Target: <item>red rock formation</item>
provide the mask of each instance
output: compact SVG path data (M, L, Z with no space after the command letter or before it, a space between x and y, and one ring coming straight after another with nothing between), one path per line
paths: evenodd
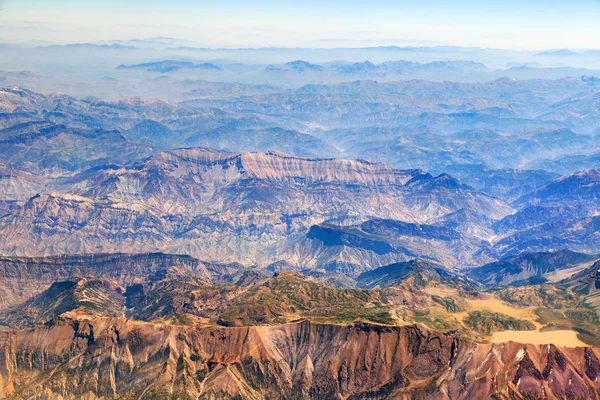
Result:
M568 349L511 343L488 345L477 345L418 326L391 327L368 325L345 326L302 323L278 326L231 328L191 328L129 321L121 318L86 320L60 318L31 330L3 332L0 336L0 396L18 398L94 399L99 398L156 398L263 399L347 399L450 398L454 399L497 398L599 398L600 386L597 382L600 366L598 350L589 348Z

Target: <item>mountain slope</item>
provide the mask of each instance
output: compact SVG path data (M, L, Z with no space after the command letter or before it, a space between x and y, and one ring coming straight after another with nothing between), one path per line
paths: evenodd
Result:
M78 277L90 277L112 279L124 286L136 283L146 282L168 276L194 276L206 281L210 279L210 275L207 269L207 265L192 257L156 253L152 254L97 254L32 258L0 256L0 308L21 303L49 288L53 283L58 282L72 280Z
M584 218L552 219L548 222L535 226L529 229L508 234L498 238L493 244L498 253L506 256L513 255L517 255L523 252L533 252L556 251L562 249L568 248L576 251L594 253L600 253L600 236L598 233L600 229L600 216L589 216Z
M594 169L581 171L575 174L566 176L559 179L516 200L515 205L531 204L554 205L558 204L563 205L574 205L578 204L585 205L596 210L600 208L600 170Z
M47 290L23 303L9 308L0 312L0 321L6 326L22 328L27 327L33 327L51 320L60 315L68 312L75 311L79 314L110 316L125 316L125 304L123 296L124 289L113 281L84 278L80 278L72 281L55 282Z
M441 265L418 259L407 262L394 264L378 268L374 270L365 272L357 277L357 286L363 288L370 289L396 285L411 277L421 282L435 284L468 286L470 284L457 275L449 271Z
M505 258L499 261L488 264L480 267L467 270L465 272L468 277L486 285L506 285L531 282L532 279L544 280L543 275L559 270L567 269L576 265L591 261L598 258L599 256L573 252L568 250L553 252L531 253L523 253L519 255Z
M461 265L477 265L494 259L492 254L481 250L490 248L479 239L443 226L412 223L389 219L369 219L359 224L343 225L329 223L312 226L304 238L295 244L285 255L288 265L296 263L306 268L324 269L330 273L341 273L354 277L367 270L396 262L409 260L419 257L450 266ZM483 218L480 222L487 221Z

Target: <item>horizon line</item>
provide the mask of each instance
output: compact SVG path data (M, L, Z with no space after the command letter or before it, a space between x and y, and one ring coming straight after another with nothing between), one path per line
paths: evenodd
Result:
M25 48L36 48L63 47L80 45L99 46L109 47L112 45L138 49L143 50L158 50L221 51L225 50L232 51L255 50L360 50L383 49L398 49L402 50L417 49L460 49L490 51L503 51L519 53L537 52L535 53L570 51L579 54L590 51L600 51L600 48L578 48L572 47L525 49L515 49L499 47L468 46L453 44L410 45L390 44L384 44L368 46L335 46L331 47L323 46L234 46L230 47L216 46L204 46L199 43L186 39L164 36L156 36L158 37L121 39L110 39L98 41L82 42L66 42L50 41L42 39L34 39L23 41L1 41L0 45L5 46L11 46ZM191 45L173 45L164 48L156 47L148 47L138 46L131 44L127 45L126 42L135 41L159 41L160 39L179 40L183 42L187 42ZM28 44L37 42L45 44L29 45ZM406 39L406 43L412 40ZM413 40L418 43L421 40ZM191 44L196 44L199 46L194 46Z

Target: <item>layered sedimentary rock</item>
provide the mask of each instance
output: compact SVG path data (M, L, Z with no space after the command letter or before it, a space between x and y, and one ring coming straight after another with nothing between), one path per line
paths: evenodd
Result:
M431 331L422 326L389 327L368 325L319 325L306 322L279 326L231 328L192 328L133 322L118 317L88 320L62 317L31 330L3 332L0 336L0 396L10 398L90 399L123 397L132 398L285 399L348 399L371 398L378 399L419 398L423 399L523 398L598 398L600 391L597 377L600 372L599 351L591 348L568 349L551 346L522 345L517 343L478 345Z
M0 249L7 254L36 256L56 254L131 251L163 251L196 255L209 260L265 265L282 260L305 268L333 261L346 261L377 266L410 258L433 241L453 240L461 250L456 252L447 246L431 245L433 259L452 265L481 263L492 260L479 250L481 239L449 228L441 239L427 233L445 228L418 228L459 210L473 210L476 214L498 219L510 212L510 207L501 201L482 194L446 175L434 176L419 170L396 170L385 164L356 160L302 158L275 152L259 153L234 153L214 152L203 149L181 149L160 153L129 167L104 166L55 182L53 192L35 196L0 219L0 233L5 239ZM405 229L398 250L384 256L369 247L349 261L342 251L355 252L351 246L333 250L333 255L321 256L322 250L305 241L311 226L327 223L345 227L374 218L388 219L391 224L419 224L416 229Z

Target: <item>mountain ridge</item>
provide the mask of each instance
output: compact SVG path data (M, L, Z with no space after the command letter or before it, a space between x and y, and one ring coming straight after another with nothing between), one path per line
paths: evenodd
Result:
M359 160L307 158L274 152L258 153L227 153L194 148L161 152L142 161L121 167L110 165L58 180L52 193L32 197L20 207L0 219L0 231L7 238L3 252L22 255L133 251L147 252L156 251L190 254L213 261L238 262L267 265L294 251L296 245L312 226L334 219L340 222L380 218L422 224L461 209L472 209L478 215L500 218L511 211L508 204L479 192L447 175L434 176L419 170L397 170L386 164ZM256 246L256 237L265 237L260 246ZM455 262L455 257L443 256L444 261ZM299 260L299 254L289 260ZM429 230L444 230L440 227Z

